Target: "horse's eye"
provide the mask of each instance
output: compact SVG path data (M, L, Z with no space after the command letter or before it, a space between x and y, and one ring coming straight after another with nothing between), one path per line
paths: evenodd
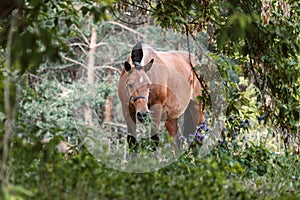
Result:
M133 87L133 85L131 84L127 84L127 87L130 89L134 88Z

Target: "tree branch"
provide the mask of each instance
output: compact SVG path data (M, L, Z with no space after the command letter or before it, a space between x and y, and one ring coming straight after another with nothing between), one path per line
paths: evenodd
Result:
M96 48L97 48L101 46L106 46L108 49L109 47L107 43L100 42L98 43L93 47Z
M140 36L140 37L144 38L146 37L142 34L126 26L114 21L108 21L109 24L111 24L119 26L124 29L129 31L135 34Z
M90 47L86 44L84 43L71 43L70 46L84 46L88 48Z
M90 44L88 38L86 37L82 31L75 26L75 29L80 33L84 40L88 47Z
M87 68L88 67L84 64L80 62L75 60L68 57L63 56L64 59L68 61L72 62L81 66L85 68L86 70Z
M191 57L190 47L189 40L189 31L187 25L186 26L186 31L187 43L189 55L189 61L191 68L193 71L193 72L200 83L202 88L204 89L206 95L209 97L209 92L208 94L207 86L204 82L203 78L200 74L200 78L199 76L196 72L193 65L192 66ZM203 53L203 52L201 48L200 48L202 55Z
M132 6L139 9L140 10L144 10L149 12L153 12L153 10L151 10L142 6L141 6L137 4L131 3L128 1L120 1L123 2L125 4ZM147 1L143 1L145 2L153 9L152 5Z
M89 48L89 46L83 43L73 43L69 45L72 46L78 46L85 55L88 55L87 52L83 47L83 46Z
M104 69L109 69L117 71L118 71L120 70L116 68L108 65L103 65L105 66L95 66L94 69L101 69L99 70Z

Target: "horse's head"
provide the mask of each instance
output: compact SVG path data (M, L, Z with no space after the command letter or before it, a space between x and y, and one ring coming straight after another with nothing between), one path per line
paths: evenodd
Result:
M126 91L128 95L131 104L135 107L137 120L138 119L142 124L149 116L149 110L147 105L148 101L149 93L149 88L152 82L151 81L148 76L146 72L149 71L152 66L154 60L152 59L149 63L143 66L142 67L139 63L135 63L135 67L132 67L131 64L126 61L124 65L124 67L127 73L126 86Z

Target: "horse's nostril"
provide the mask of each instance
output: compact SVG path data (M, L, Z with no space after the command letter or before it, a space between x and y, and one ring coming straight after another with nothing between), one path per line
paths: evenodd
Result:
M140 118L141 118L142 115L141 112L137 112L137 117Z
M148 112L146 111L147 112L143 112L142 116L143 114L143 117L147 117L148 116Z
M137 112L137 117L139 120L143 120L143 119L147 118L148 114L148 111L139 111L141 112Z

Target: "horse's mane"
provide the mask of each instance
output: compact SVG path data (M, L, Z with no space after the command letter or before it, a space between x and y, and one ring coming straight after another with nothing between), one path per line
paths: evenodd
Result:
M146 64L152 59L154 59L156 63L162 63L162 61L160 58L160 57L154 49L146 43L143 41L139 41L133 48L131 52L131 60L137 69L142 69L142 66Z
M131 54L131 59L136 68L141 68L141 62L143 58L143 53L142 46L143 42L141 41L137 43L133 48Z

